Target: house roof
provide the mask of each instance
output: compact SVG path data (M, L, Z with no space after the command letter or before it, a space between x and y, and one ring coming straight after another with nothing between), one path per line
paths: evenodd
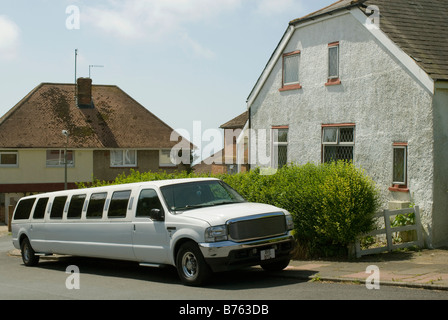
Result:
M64 148L65 140L61 130L69 130L69 148L107 149L114 148L171 148L180 141L169 141L173 129L149 111L118 87L114 85L92 85L93 108L78 108L75 102L75 84L42 83L35 88L0 119L0 148Z
M298 19L292 20L290 24L295 25L343 10L350 9L357 6L364 13L366 13L366 8L371 5L378 5L380 16L380 29L409 56L414 59L419 66L434 80L448 80L448 1L443 0L340 0L324 8Z
M241 114L229 121L221 125L220 128L225 129L239 129L243 128L248 120L249 114L247 110L246 112L245 112Z
M363 6L377 5L380 13L380 29L387 34L389 38L411 57L415 60L420 67L434 80L448 80L448 1L444 0L369 0L364 2Z

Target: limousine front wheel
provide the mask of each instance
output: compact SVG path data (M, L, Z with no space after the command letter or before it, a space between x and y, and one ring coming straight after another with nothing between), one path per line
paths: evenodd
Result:
M180 248L177 254L176 261L177 270L182 282L187 285L196 286L202 285L208 280L212 273L210 268L205 261L197 245L193 242L190 241L183 244Z
M21 252L23 263L27 266L34 266L38 264L39 260L39 256L36 255L35 252L32 247L28 238L24 238L22 241L21 246Z

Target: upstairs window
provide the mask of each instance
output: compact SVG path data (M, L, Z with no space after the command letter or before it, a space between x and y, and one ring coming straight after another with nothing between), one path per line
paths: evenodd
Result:
M46 155L46 166L49 167L60 167L65 165L65 150L47 150ZM72 167L74 166L74 155L72 150L67 150L67 166Z
M0 167L17 167L18 165L18 155L17 151L1 151L0 149Z
M339 84L341 83L339 77L339 42L333 42L328 45L328 80L326 84L327 85L332 85Z
M292 52L283 54L282 71L282 87L280 91L296 89L300 89L301 87L299 81L299 75L300 55L300 51L296 51Z
M137 165L137 151L135 150L131 150L128 149L124 150L111 150L110 153L110 163L111 167L136 167Z
M355 130L354 125L347 126L329 125L323 125L322 132L322 160L324 163L329 162L342 160L347 161L353 161L354 146L355 142L354 138Z
M162 167L172 167L177 165L171 161L171 150L167 149L165 150L160 150L159 153L159 166Z

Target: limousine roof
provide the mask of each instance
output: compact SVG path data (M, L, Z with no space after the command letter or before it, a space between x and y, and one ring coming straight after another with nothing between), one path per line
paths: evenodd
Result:
M148 185L149 186L163 187L164 186L178 184L195 182L220 180L216 178L184 178L182 179L177 179L159 180L139 182L124 184L120 184L89 188L79 189L74 189L57 191L46 193L34 195L21 198L21 199L27 199L36 197L40 197L52 195L59 195L76 193L87 192L96 192L110 190L122 190L127 188L131 188Z

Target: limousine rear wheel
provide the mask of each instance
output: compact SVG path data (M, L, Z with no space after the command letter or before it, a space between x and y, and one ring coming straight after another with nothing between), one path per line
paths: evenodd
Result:
M176 265L179 276L181 280L185 285L198 286L204 284L208 280L212 273L210 268L205 261L197 245L193 242L189 241L181 245L176 257Z
M36 255L35 252L32 247L28 238L24 238L22 241L21 246L21 252L23 263L27 266L34 266L38 264L39 260L39 256Z

